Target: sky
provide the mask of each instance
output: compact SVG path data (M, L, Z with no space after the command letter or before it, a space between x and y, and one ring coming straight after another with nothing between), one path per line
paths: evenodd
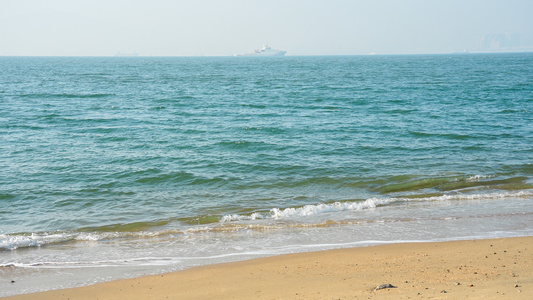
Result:
M384 54L447 53L452 51L501 50L502 46L495 36L510 33L515 37L514 47L533 49L533 0L186 0L0 0L0 55L41 56L114 56L117 52L128 53L136 52L144 56L216 56L250 52L266 43L275 48L287 51L287 55L356 55L373 53ZM489 40L483 49L479 44L484 36Z

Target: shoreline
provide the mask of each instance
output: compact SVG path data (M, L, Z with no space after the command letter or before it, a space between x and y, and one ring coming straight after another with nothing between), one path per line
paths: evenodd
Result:
M28 299L211 299L217 298L248 299L354 299L359 297L382 299L433 298L443 299L478 298L492 299L497 298L533 299L533 236L494 239L391 244L282 255L237 262L208 265L171 273L100 283L89 286L10 296L1 299L23 300ZM375 290L379 286L388 284L395 287Z

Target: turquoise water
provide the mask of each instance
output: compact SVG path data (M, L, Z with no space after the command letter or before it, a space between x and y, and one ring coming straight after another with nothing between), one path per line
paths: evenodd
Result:
M156 58L0 57L0 267L0 273L17 281L46 276L46 284L6 285L0 296L181 269L197 265L284 253L393 242L438 240L533 235L533 54L472 54L452 55L247 58L222 57Z

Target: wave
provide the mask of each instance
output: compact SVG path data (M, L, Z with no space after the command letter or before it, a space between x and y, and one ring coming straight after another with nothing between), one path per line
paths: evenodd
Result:
M0 235L0 250L14 250L19 248L40 247L43 245L51 243L64 242L70 239L70 238L64 235L65 234L41 234L19 235Z
M240 215L236 214L224 215L220 220L221 223L236 221L264 219L278 219L294 217L301 217L310 216L327 213L347 211L355 211L375 208L401 202L424 201L441 201L464 200L479 200L486 199L513 198L530 197L533 193L526 191L521 191L519 192L512 192L481 194L463 194L445 195L411 198L407 197L389 198L372 198L362 201L339 202L329 203L323 203L312 205L307 205L300 207L278 208L273 208L267 213L261 213L255 212L248 215Z
M456 140L464 140L472 138L474 138L477 136L463 134L455 133L430 133L418 131L410 131L411 134L415 137L437 137L445 139Z
M4 250L5 251L15 250L21 248L36 248L49 245L58 245L79 242L93 242L116 239L123 238L137 238L156 237L164 234L168 234L172 232L151 232L147 231L135 232L122 232L118 231L110 232L101 231L81 232L74 232L69 232L38 233L24 234L0 234L0 251ZM179 232L184 233L184 231Z
M314 218L315 216L341 212L369 210L384 206L406 204L413 202L473 201L512 198L529 198L533 196L533 191L514 191L510 192L479 194L461 194L443 195L412 198L408 197L372 198L364 200L314 204L297 207L273 208L267 211L258 211L245 214L235 214L200 216L182 219L181 228L164 227L171 221L147 222L139 222L128 224L104 225L106 226L82 228L76 231L65 232L6 234L0 234L0 250L8 251L23 248L31 248L69 243L84 242L95 242L119 239L134 239L167 238L171 239L188 238L195 234L199 234L223 232L233 232L245 230L254 230L263 231L288 228L306 228L327 227L343 225L351 225L363 222L374 222L370 220L321 220ZM400 220L390 219L381 222L395 222ZM288 219L292 222L282 222ZM197 222L200 218L204 222ZM257 222L262 220L267 222Z
M323 213L337 212L344 211L353 211L374 208L392 203L397 201L397 199L391 198L382 199L376 198L372 198L366 200L362 202L337 202L330 204L326 204L306 205L302 207L296 208L290 208L280 209L276 208L271 210L272 218L277 219L295 216L306 216L315 215Z
M429 189L440 192L463 191L467 189L485 189L487 188L510 191L517 190L532 189L533 185L528 182L528 177L523 176L513 177L502 179L493 179L495 175L466 175L462 176L449 176L424 178L416 177L404 176L396 178L392 178L386 183L372 188L373 191L388 194L395 193L418 192Z
M24 98L68 98L66 99L75 98L102 98L115 96L115 94L101 93L74 94L68 93L55 94L47 93L37 93L33 94L23 94L19 95L19 97Z

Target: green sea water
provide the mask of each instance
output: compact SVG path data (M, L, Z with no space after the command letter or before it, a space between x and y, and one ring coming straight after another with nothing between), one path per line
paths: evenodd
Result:
M185 268L194 265L273 254L386 242L530 235L533 229L533 57L530 53L504 54L244 58L224 57L0 57L0 263L0 271L14 277L44 269L53 269L59 279L68 265L86 273L88 266L99 271L108 266L129 268L126 276ZM76 284L112 279L122 275L102 276L102 270L90 275L80 275ZM5 294L25 292L12 287Z

